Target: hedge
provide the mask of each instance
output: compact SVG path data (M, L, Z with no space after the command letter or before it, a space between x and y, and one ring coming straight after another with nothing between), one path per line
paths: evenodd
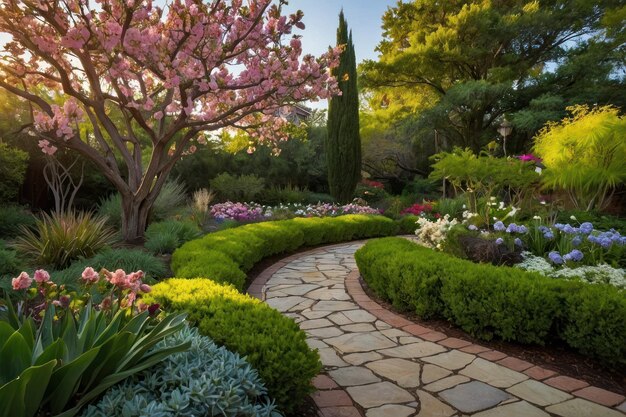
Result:
M310 349L306 343L306 336L294 321L257 299L240 293L231 286L221 285L209 279L188 279L172 278L153 286L151 293L144 297L144 303L158 302L166 311L186 311L190 322L204 335L208 336L218 344L245 357L248 362L257 370L267 389L270 397L273 398L281 411L292 412L312 390L311 381L321 370L318 354Z
M206 277L218 282L234 285L238 290L242 291L246 280L246 273L259 261L266 257L294 251L301 247L340 242L373 237L395 235L399 230L399 224L386 217L373 215L343 215L345 216L322 218L298 218L286 220L256 223L208 234L201 238L186 243L173 253L171 266L175 276L185 278Z
M626 365L626 293L609 285L592 285L576 281L560 280L515 268L477 264L426 248L401 238L384 238L371 241L355 253L357 265L365 281L378 295L401 310L415 312L423 318L441 317L450 320L472 335L488 340L494 337L517 342L542 344L560 339L583 354L599 359L610 365Z

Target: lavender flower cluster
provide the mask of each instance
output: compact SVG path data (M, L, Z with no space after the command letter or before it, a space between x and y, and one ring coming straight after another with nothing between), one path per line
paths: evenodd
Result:
M262 206L256 203L229 202L214 204L210 210L210 215L216 219L224 220L249 221L257 221L273 217L275 212L289 212L294 217L318 217L335 216L347 214L382 214L379 210L366 206L353 203L341 205L326 203L311 204L307 205L298 204L282 205L274 207L266 206Z
M573 249L572 251L562 256L559 252L555 251L551 251L548 255L549 260L556 265L562 265L565 263L570 261L579 262L583 259L584 255L581 251L577 249Z
M528 229L527 227L523 225L519 225L519 226L514 223L512 223L507 226L501 221L497 221L493 226L494 230L500 232L504 231L505 232L511 234L517 233L520 234L524 234L528 233Z

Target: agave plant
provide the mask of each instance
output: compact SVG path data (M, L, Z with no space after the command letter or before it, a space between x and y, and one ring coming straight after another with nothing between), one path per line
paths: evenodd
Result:
M25 417L44 416L72 417L87 403L97 397L111 386L134 374L154 365L173 353L187 350L191 343L184 343L153 349L164 338L181 330L184 326L185 314L170 315L159 321L150 317L148 312L133 316L122 308L112 317L96 309L89 303L74 314L68 310L58 311L52 304L45 312L41 323L37 325L32 318L21 319L8 302L0 320L0 417Z
M106 218L95 215L90 212L82 212L70 211L62 213L43 214L42 218L36 222L35 231L30 229L22 228L21 234L16 240L14 247L20 252L27 256L34 258L38 263L53 266L58 270L68 266L75 259L92 257L103 247L114 244L117 240L116 232L106 224Z

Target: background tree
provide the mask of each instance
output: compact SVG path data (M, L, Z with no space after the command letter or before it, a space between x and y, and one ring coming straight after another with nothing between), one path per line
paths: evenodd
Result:
M337 46L346 46L341 54L338 66L331 71L336 78L342 95L331 98L328 113L328 135L326 145L326 153L328 169L328 182L331 195L339 202L347 202L351 200L356 186L361 176L361 149L359 131L359 104L357 84L356 59L351 33L348 29L342 10L339 16L339 26L337 32Z
M143 235L150 209L176 162L208 139L203 133L224 129L239 129L247 132L255 143L274 143L284 138L285 121L277 116L281 107L295 102L329 97L337 86L327 69L335 64L338 50L332 50L317 59L309 55L302 57L301 41L294 35L285 46L284 39L295 27L303 28L301 12L282 17L280 7L269 0L255 0L245 6L240 2L175 0L164 9L154 6L150 0L140 1L104 0L92 6L89 1L37 1L7 0L0 6L0 31L12 36L0 55L0 87L30 103L34 118L32 126L43 152L52 155L61 147L75 151L93 163L121 194L124 216L122 230L125 240L133 240ZM45 86L52 94L39 94L40 86Z
M530 146L530 137L547 121L562 117L565 106L577 103L626 104L623 94L624 82L624 14L622 2L615 0L549 0L543 1L513 0L496 2L483 0L456 1L415 0L392 7L383 17L383 39L378 47L380 60L365 62L361 68L361 80L372 93L372 108L395 112L397 121L413 118L414 140L433 143L436 137L450 149L454 146L469 147L476 152L497 137L496 130L505 113L514 124L514 135L511 139L511 150L518 151Z

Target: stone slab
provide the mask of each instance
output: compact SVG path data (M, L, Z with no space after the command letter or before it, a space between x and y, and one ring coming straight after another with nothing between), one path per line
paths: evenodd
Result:
M388 348L395 345L393 342L378 332L373 332L369 333L349 333L324 340L328 344L334 346L343 353L367 352L377 350Z
M420 377L419 379L421 365L417 363L403 359L395 358L390 358L368 363L366 366L377 374L395 382L402 387L416 387L420 385Z
M368 385L349 387L346 390L354 400L356 402L364 408L371 408L389 404L401 404L411 402L415 400L415 397L407 391L387 381Z
M559 403L574 397L564 392L537 381L533 380L528 380L522 382L507 389L508 392L516 396L539 406L546 406Z
M458 373L477 380L482 381L495 387L506 388L528 379L527 375L511 370L503 366L495 364L486 360L478 358Z
M365 385L382 381L368 369L363 367L353 366L349 366L330 371L328 373L336 383L343 387L361 385Z
M478 381L472 381L444 391L439 394L444 400L458 410L465 413L472 413L490 408L511 398L509 394L499 389Z

